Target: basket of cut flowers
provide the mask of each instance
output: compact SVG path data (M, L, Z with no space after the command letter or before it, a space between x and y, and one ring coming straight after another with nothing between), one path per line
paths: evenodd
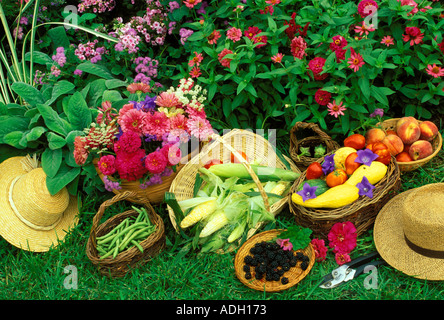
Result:
M126 191L133 191L138 196L127 200L138 203L140 199L145 199L153 204L162 202L165 194L176 175L190 158L192 154L198 153L199 149L213 132L211 124L207 119L203 104L206 92L191 79L181 79L179 85L157 93L148 84L136 83L127 86L128 99L116 103L122 107L116 108L108 101L104 101L99 109L96 121L84 130L84 135L76 136L74 144L74 157L78 165L84 165L91 159L106 189L117 194Z
M260 134L256 134L248 130L235 129L222 135L213 135L211 142L204 146L201 152L192 158L176 176L165 196L171 222L176 231L185 237L194 249L198 249L204 252L212 251L221 253L233 250L250 237L263 225L274 220L276 215L282 211L287 204L286 196L292 183L299 177L300 171L289 158L281 154L272 143Z
M297 224L312 229L314 235L326 239L329 231L336 222L351 221L355 226L359 235L373 225L378 212L401 187L400 170L395 158L384 144L374 143L366 143L365 137L358 133L351 135L344 140L344 146L311 163L292 186L288 199L290 210L294 215Z

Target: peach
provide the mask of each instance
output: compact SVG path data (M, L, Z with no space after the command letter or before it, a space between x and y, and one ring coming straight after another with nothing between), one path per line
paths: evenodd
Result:
M424 121L419 124L421 134L419 139L429 141L433 140L438 133L438 129L436 125L433 122L429 121Z
M377 142L381 142L386 136L386 134L383 129L377 128L372 128L368 130L365 135L367 145L373 143Z
M396 136L398 135L389 134L384 138L382 142L387 146L390 152L393 156L395 156L403 151L404 147L404 144L400 137Z
M412 122L419 125L418 121L414 117L410 116L406 116L399 119L396 124L396 132L397 132L400 126L406 122Z
M429 156L433 153L433 148L430 142L425 140L418 140L413 143L412 144L409 149L409 154L413 160L419 160L425 158Z
M412 121L406 121L399 126L397 130L397 135L400 137L404 144L411 144L419 139L421 132L420 128L418 124Z
M409 153L404 151L400 153L396 156L396 161L399 162L408 162L413 161L413 160L409 154Z

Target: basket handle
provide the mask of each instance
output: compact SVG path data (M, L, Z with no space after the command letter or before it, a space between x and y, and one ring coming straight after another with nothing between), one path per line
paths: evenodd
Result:
M265 208L269 212L271 212L269 203L268 198L264 189L259 179L254 171L251 167L249 163L242 157L238 151L234 149L231 145L227 144L221 136L217 135L213 135L212 138L216 140L222 144L233 153L236 158L242 163L256 184L263 199Z
M320 127L315 123L297 122L292 128L290 131L290 143L294 144L296 147L298 144L298 140L296 136L295 132L301 129L307 129L311 130L317 134L323 141L329 141L333 139L330 136L320 129Z
M151 204L147 199L140 196L135 192L131 191L125 191L116 195L112 198L105 201L101 204L98 211L94 217L90 233L90 237L92 245L96 248L96 231L99 225L104 213L106 209L111 206L117 202L125 200L128 198L133 198L135 197L141 200L146 207L152 208Z

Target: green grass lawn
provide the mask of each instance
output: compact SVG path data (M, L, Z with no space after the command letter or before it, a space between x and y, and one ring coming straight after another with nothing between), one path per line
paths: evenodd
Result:
M17 249L4 240L0 239L1 266L0 271L0 299L16 300L20 299L29 300L95 300L99 299L128 300L171 300L175 299L196 300L239 300L243 299L260 300L433 300L444 298L444 282L428 282L410 277L388 266L377 267L377 289L366 289L364 285L365 274L337 288L326 290L318 287L322 277L338 265L329 251L327 262L316 263L310 273L296 286L278 293L269 293L252 290L242 284L237 278L234 271L234 262L235 252L223 254L201 254L190 252L184 254L178 238L171 224L164 205L155 208L163 218L166 228L167 246L163 252L148 263L122 278L112 279L101 275L87 257L85 250L93 218L102 202L114 195L109 193L102 194L81 195L83 205L80 214L80 224L68 235L60 246L45 253L33 253ZM444 182L444 150L437 157L423 167L415 171L402 174L402 191L430 183ZM374 250L371 229L367 233L358 237L358 246L352 253L352 258ZM63 284L73 272L64 269L74 267L77 271L77 288L68 288ZM122 202L106 210L104 218L130 207L130 203ZM292 222L291 212L285 210L277 216L277 227Z

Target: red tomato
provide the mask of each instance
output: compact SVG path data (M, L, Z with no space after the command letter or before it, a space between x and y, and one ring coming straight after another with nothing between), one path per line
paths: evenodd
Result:
M332 187L340 185L344 183L348 178L347 173L342 169L335 169L335 170L329 173L326 178L326 182L329 187Z
M208 162L204 165L204 168L208 169L212 166L218 164L222 164L223 162L218 159L214 159Z
M380 142L376 142L371 144L370 144L366 147L378 155L378 158L374 161L378 161L383 163L386 165L390 164L391 158L391 154L388 148L384 143Z
M357 152L352 152L354 153L349 154L346 159L345 162L345 170L347 174L348 175L354 174L353 173L354 171L361 166L361 163L355 162L355 158L356 159L358 155Z
M344 139L344 147L349 147L359 150L364 148L366 143L366 140L364 136L360 134L353 134Z
M231 163L240 163L240 161L232 152L231 155ZM238 151L238 152L242 157L244 159L248 162L248 159L245 153L241 151Z
M320 178L323 174L322 167L320 163L318 162L312 162L308 167L306 171L306 179L308 180L312 179L316 179Z

